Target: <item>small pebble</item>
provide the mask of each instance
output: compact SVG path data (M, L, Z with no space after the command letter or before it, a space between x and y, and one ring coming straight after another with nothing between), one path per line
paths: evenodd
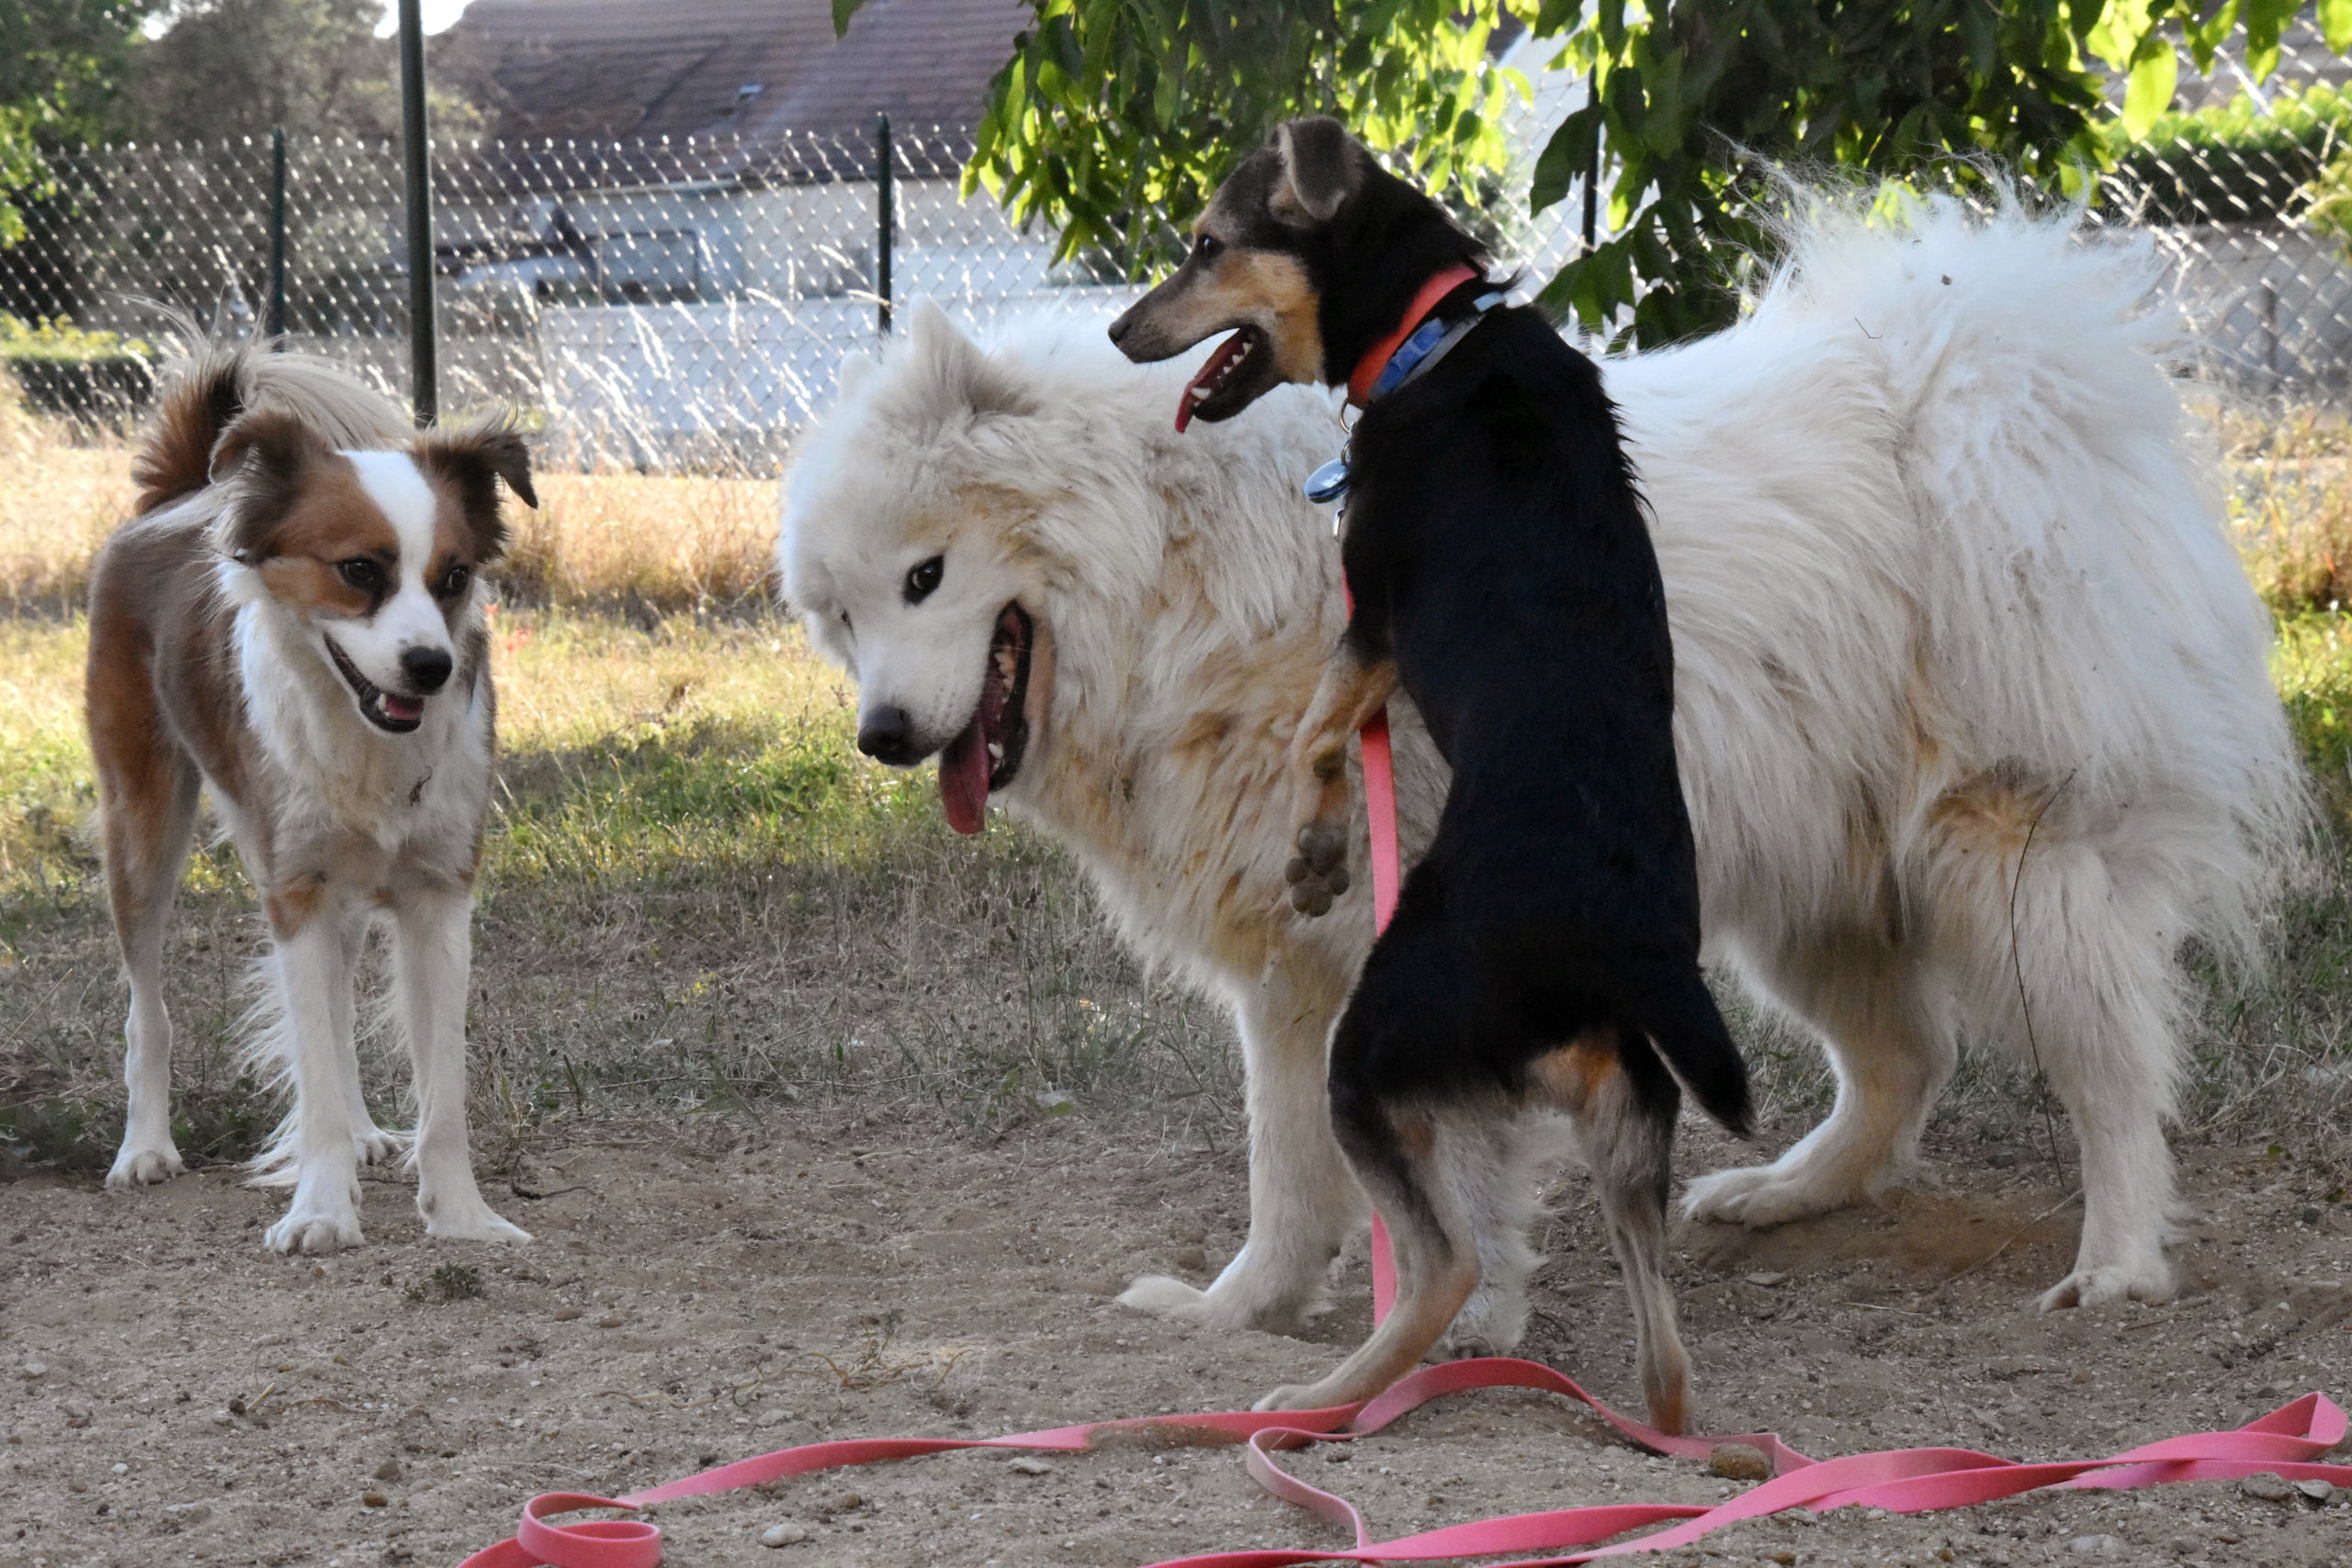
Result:
M399 1461L395 1457L387 1459L373 1471L374 1479L386 1482L396 1482L401 1478L402 1472Z
M2289 1483L2277 1473L2265 1472L2247 1476L2241 1481L2239 1490L2245 1495L2264 1501L2285 1502L2296 1494Z
M760 1534L760 1541L764 1547L776 1548L805 1542L808 1538L808 1530L798 1523L784 1522L770 1526Z
M388 1506L389 1500L385 1494L374 1491L368 1491L361 1494L360 1500L363 1506L368 1508L381 1508Z
M130 1468L127 1462L117 1462L111 1468L111 1473L118 1475L124 1475L129 1473Z
M89 1407L76 1404L67 1404L62 1408L67 1427L74 1428L85 1428L91 1425L93 1417Z
M1177 1269L1191 1272L1204 1271L1207 1267L1207 1258L1204 1248L1197 1245L1182 1247L1174 1253L1172 1260Z
M2294 1490L2310 1502L2321 1506L2325 1506L2333 1500L2336 1488L2330 1483L2321 1478L2307 1478L2294 1483Z
M2120 1539L2111 1534L2095 1534L2074 1538L2069 1543L2069 1551L2078 1555L2111 1556L2120 1554L2124 1547Z
M616 1328L623 1325L623 1318L618 1315L606 1315L596 1320L596 1326L603 1328Z
M1034 1476L1040 1476L1051 1473L1053 1469L1052 1465L1044 1461L1032 1457L1023 1456L1012 1460L1009 1467L1018 1473Z
M556 1310L552 1315L554 1320L560 1322L574 1321L583 1315L582 1308L566 1306Z
M1785 1283L1789 1277L1785 1272L1772 1271L1749 1272L1745 1278L1747 1283L1762 1287L1776 1287Z
M40 1378L47 1372L48 1369L45 1363L36 1360L28 1360L21 1365L20 1371L22 1376L28 1380Z
M1793 1550L1784 1547L1776 1550L1770 1554L1770 1561L1785 1568L1792 1568L1797 1562L1797 1555Z
M782 1425L796 1418L796 1412L786 1409L777 1408L766 1411L758 1418L758 1425L763 1427L771 1427Z
M1723 1443L1715 1446L1710 1454L1710 1469L1714 1475L1724 1479L1737 1481L1762 1481L1771 1477L1771 1466L1769 1457L1761 1450L1750 1445L1736 1443Z

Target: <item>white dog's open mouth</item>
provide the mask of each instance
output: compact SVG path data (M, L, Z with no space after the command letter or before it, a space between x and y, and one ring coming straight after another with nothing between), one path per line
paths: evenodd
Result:
M1028 737L1025 700L1031 670L1034 639L1032 620L1017 603L1008 603L1000 614L990 643L981 694L969 723L940 754L938 772L940 794L949 825L959 833L974 834L984 827L987 796L1010 785L1019 772Z
M323 638L334 664L356 697L362 716L378 728L391 733L410 733L420 727L424 708L424 698L389 694L366 679L330 636Z

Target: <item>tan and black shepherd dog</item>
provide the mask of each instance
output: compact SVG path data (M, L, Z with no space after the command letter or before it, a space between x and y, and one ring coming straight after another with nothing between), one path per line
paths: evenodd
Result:
M1227 420L1283 381L1347 386L1363 412L1348 447L1343 566L1355 607L1291 750L1301 826L1293 902L1313 915L1346 886L1348 740L1401 683L1453 772L1438 832L1367 960L1331 1042L1329 1078L1333 1130L1395 1237L1399 1289L1396 1310L1362 1348L1322 1381L1269 1394L1268 1408L1329 1406L1372 1397L1430 1352L1498 1258L1521 1245L1538 1125L1565 1115L1589 1161L1634 1308L1642 1382L1654 1423L1679 1431L1686 1422L1688 1368L1663 1270L1671 1136L1682 1084L1727 1128L1745 1135L1751 1119L1747 1071L1700 974L1699 885L1673 741L1672 654L1661 580L1632 470L1597 369L1533 310L1499 304L1479 244L1425 196L1387 173L1334 120L1287 123L1216 192L1181 267L1110 328L1119 349L1139 362L1168 358L1221 330L1238 329L1186 389L1183 419Z

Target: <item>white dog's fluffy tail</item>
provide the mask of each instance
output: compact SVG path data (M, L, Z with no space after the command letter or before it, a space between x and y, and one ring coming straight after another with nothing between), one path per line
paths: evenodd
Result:
M2163 813L2175 886L2195 888L2197 931L2234 955L2251 958L2260 919L2311 819L2304 774L2267 669L2271 624L2226 537L2210 435L2195 428L2159 358L2178 335L2177 320L2150 299L2160 267L2147 241L2085 231L2079 208L2033 214L2007 194L1989 219L1946 197L1869 205L1824 199L1786 231L1788 257L1757 301L1753 325L1820 338L1860 333L1889 391L1910 513L1930 530L1918 590L1928 644L1918 654L1968 755L2018 763L2029 775L2062 780L2070 804L2119 810L2113 832L2132 837L2128 811Z

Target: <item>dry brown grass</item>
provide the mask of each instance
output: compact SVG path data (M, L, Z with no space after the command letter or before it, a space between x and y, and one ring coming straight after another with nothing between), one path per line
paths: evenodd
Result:
M777 487L774 479L654 476L631 473L548 473L538 478L539 511L510 504L513 542L501 579L505 596L518 604L615 607L635 615L687 613L737 615L764 607L777 521ZM95 553L132 503L131 446L110 438L78 439L66 426L26 413L9 387L0 383L0 615L66 614L82 601Z
M775 480L623 474L549 474L538 478L539 511L510 506L514 535L501 579L507 595L519 603L542 604L648 606L660 611L736 612L765 604L778 513L778 488Z
M0 372L0 614L62 613L80 602L96 549L129 509L134 492L128 477L129 450L119 444L77 445L67 426L26 412L8 378Z

